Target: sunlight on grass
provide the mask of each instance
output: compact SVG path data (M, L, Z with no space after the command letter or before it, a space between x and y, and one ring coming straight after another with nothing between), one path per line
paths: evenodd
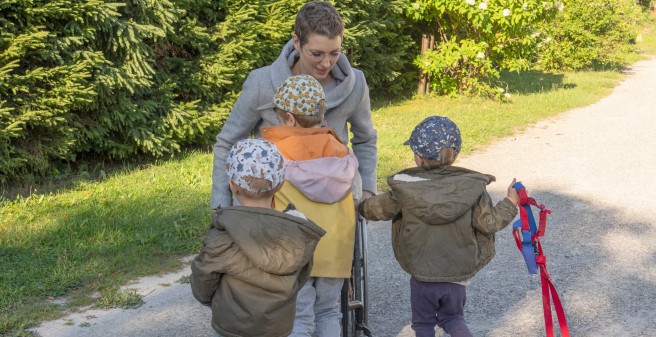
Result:
M105 309L116 308L129 309L133 309L138 307L142 305L143 301L140 295L134 290L121 290L117 288L112 288L101 291L101 296L96 303L97 307Z
M642 41L638 41L637 46L638 50L642 53L650 55L656 55L656 18L652 18L652 22L651 25L645 26L642 30L640 36Z

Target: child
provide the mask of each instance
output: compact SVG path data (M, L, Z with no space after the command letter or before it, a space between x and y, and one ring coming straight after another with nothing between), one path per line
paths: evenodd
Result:
M519 196L511 184L507 191L507 197L494 206L485 186L496 179L492 176L461 168L452 166L461 148L461 138L459 128L447 117L432 116L425 119L413 131L409 140L404 143L412 149L417 167L402 171L387 179L392 191L367 199L359 205L359 211L365 218L373 220L394 220L392 226L392 240L395 257L403 269L411 275L411 293L412 327L418 337L435 337L435 324L440 327L453 337L472 336L464 320L463 311L468 281L495 256L494 233L506 227L516 215Z
M322 87L314 77L307 75L290 76L276 89L273 106L281 125L261 128L261 136L275 144L285 159L287 170L285 179L289 182L274 196L278 210L287 203L292 203L305 215L324 229L326 233L317 246L310 278L298 294L296 317L292 336L340 337L340 321L341 315L339 303L341 289L346 278L350 277L354 246L355 212L352 189L357 170L357 159L339 139L331 128L321 126L326 108L326 101Z
M202 303L212 307L212 325L218 336L233 337L278 337L287 336L291 333L294 319L296 295L309 276L312 255L319 239L325 232L297 211L291 210L284 213L272 209L273 196L283 185L285 172L283 158L272 143L261 139L245 139L235 144L229 153L226 165L230 187L241 206L218 208L213 217L212 226L206 238L202 249L192 262L191 286L194 297Z

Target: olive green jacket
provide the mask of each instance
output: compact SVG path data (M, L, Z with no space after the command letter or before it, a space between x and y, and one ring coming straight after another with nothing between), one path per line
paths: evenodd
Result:
M360 205L361 214L371 220L393 220L392 229L392 240L395 257L403 269L420 281L429 282L461 282L471 278L495 256L495 233L508 225L517 214L517 206L507 197L494 206L485 186L496 179L492 176L453 166L418 167L404 170L387 179L392 191L370 198Z
M237 206L219 209L214 213L212 224L200 252L192 262L191 286L194 297L203 304L212 306L212 327L225 337L278 337L287 336L291 333L295 315L296 295L309 277L315 248L324 231L311 221L271 209L252 207Z

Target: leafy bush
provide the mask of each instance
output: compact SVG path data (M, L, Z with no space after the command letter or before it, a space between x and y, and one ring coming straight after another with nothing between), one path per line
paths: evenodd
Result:
M648 10L653 9L656 7L656 1L652 0L636 0L636 1L644 10Z
M419 46L413 37L420 35L411 21L407 19L404 12L406 5L404 0L351 0L349 1L334 1L335 5L346 24L344 48L353 66L363 70L371 90L370 94L376 98L398 97L408 94L410 90L415 88L418 77L418 70L413 64L413 60L419 52Z
M169 1L148 1L124 3L108 3L99 0L83 1L61 1L9 1L0 6L0 105L3 109L0 121L0 182L26 175L47 173L53 162L61 160L75 160L80 153L96 153L115 158L124 158L137 154L160 155L178 150L182 140L203 129L207 123L198 115L194 101L173 101L176 95L167 74L157 71L153 47L162 42L167 35L174 35L174 20L183 13Z
M475 94L499 97L502 92L495 84L499 77L499 70L504 69L516 70L529 68L537 45L532 37L538 22L549 21L559 10L561 2L553 0L546 1L532 0L511 0L502 2L483 0L417 0L408 5L406 14L424 28L423 33L434 35L436 40L434 48L415 60L415 64L429 75L431 88L436 94Z
M635 0L592 0L588 1L566 1L564 9L553 23L542 25L538 36L540 38L538 64L542 69L559 71L601 67L618 67L624 65L626 53L631 51L638 32L638 23L643 16L640 7Z
M306 0L148 0L111 3L100 0L0 1L0 185L58 172L55 166L62 162L72 162L89 157L115 159L168 156L187 146L210 146L231 108L249 71L271 63L291 36L294 17ZM559 70L619 64L636 32L635 24L640 16L640 6L632 0L567 1L564 6L557 0L507 0L503 2L483 0L346 0L334 2L346 23L344 49L353 64L365 72L373 96L378 98L399 97L415 87L419 68L429 75L432 91L438 94L478 94L503 98L504 84L497 81L501 69L526 69L537 59L542 68ZM436 36L436 47L422 56L418 56L421 34ZM558 13L560 20L554 26L549 20Z

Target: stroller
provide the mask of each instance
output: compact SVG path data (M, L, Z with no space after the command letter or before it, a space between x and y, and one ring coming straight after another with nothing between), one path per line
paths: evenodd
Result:
M359 217L356 221L355 235L354 256L351 277L345 280L341 295L342 329L342 336L345 337L372 336L372 335L367 325L368 321L368 288L367 259L367 243L366 220Z

